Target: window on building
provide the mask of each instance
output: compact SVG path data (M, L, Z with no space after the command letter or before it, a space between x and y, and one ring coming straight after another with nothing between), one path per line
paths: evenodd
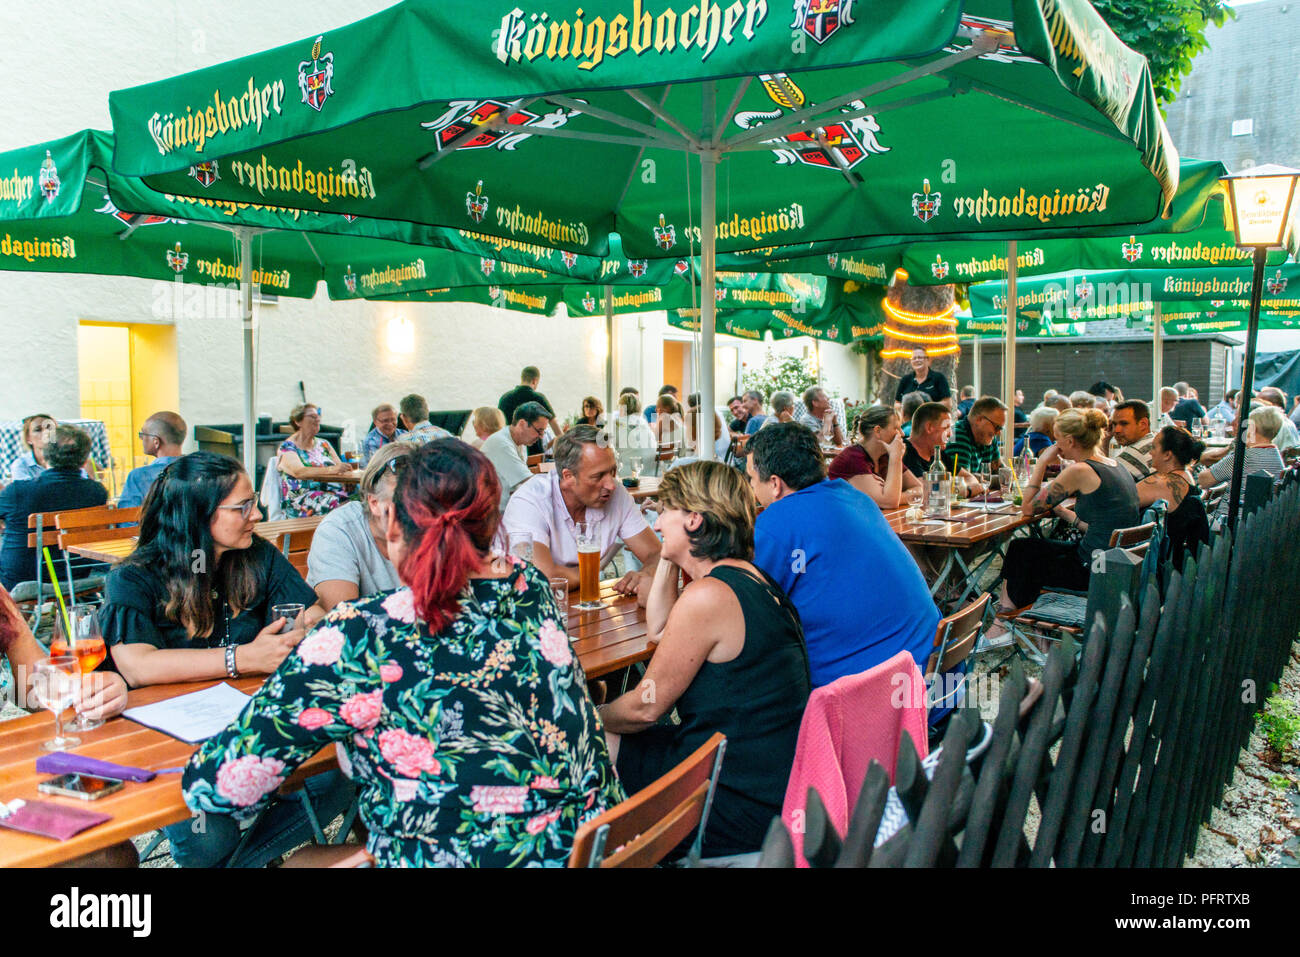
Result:
M1232 124L1231 135L1235 137L1249 135L1253 135L1253 118L1242 119L1234 120Z

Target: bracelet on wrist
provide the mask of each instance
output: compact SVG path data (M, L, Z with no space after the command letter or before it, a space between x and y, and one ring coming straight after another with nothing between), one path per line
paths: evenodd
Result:
M236 650L237 646L234 644L230 644L225 647L225 664L228 677L235 678L240 677L236 663Z

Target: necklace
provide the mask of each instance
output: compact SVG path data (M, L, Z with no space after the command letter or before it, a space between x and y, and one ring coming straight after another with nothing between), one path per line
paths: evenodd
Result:
M234 643L231 635L230 622L230 612L228 600L223 599L222 602L225 631L224 638L220 643L220 646L226 646ZM219 647L215 642L215 635L209 635L206 640L208 648ZM210 590L210 596L214 601L220 597L219 592L215 589Z

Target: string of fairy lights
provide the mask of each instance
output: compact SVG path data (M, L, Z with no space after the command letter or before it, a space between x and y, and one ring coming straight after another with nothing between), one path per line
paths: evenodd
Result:
M959 350L956 328L955 305L950 305L940 312L932 314L914 312L902 309L885 298L881 303L885 312L895 324L886 323L884 330L887 336L912 344L907 348L882 349L881 358L909 358L916 347L923 347L930 358L956 354ZM939 334L925 334L905 327L912 326L928 327L935 325L947 326L950 330ZM900 269L895 278L907 279L906 274Z

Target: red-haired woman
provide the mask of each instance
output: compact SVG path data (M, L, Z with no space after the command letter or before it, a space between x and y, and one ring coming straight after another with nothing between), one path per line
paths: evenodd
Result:
M184 772L185 801L196 811L245 816L257 812L295 767L331 741L339 743L341 761L359 785L361 819L369 830L368 849L381 866L489 866L565 864L577 826L623 799L600 724L547 581L531 564L492 562L488 553L499 524L500 485L485 455L455 439L436 440L394 462L398 478L386 531L388 553L406 587L351 603L341 603L292 651L235 723L201 747Z

